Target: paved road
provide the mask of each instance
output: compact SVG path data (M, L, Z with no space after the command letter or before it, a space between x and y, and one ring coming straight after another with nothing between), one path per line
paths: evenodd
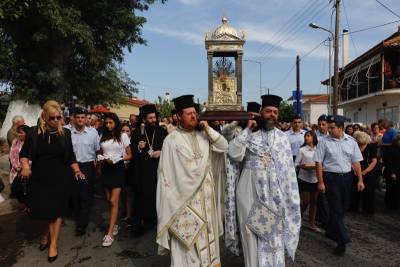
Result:
M382 206L382 194L378 195L378 211L374 218L366 218L358 214L347 214L347 222L353 242L349 245L347 254L343 257L337 257L332 254L334 243L320 235L306 229L302 230L300 243L294 264L288 261L288 266L400 266L400 212L388 212ZM50 266L94 266L98 267L107 266L164 267L169 266L169 258L156 255L155 236L155 230L140 238L132 238L127 231L122 230L111 248L101 248L101 240L105 232L107 215L104 211L106 206L102 199L96 198L95 207L90 225L87 234L83 237L74 237L74 225L72 221L67 219L62 227L59 245L59 258ZM47 254L38 250L38 241L37 226L25 216L20 214L0 215L0 266L33 266L47 266ZM222 265L232 267L244 266L241 258L233 256L222 248Z

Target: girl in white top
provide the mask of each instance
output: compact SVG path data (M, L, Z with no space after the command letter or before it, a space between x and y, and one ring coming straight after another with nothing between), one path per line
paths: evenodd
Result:
M114 240L114 236L118 235L119 226L116 224L118 216L118 208L121 189L124 185L125 181L125 170L124 161L129 161L132 157L130 146L130 139L125 133L121 133L121 124L117 115L113 113L108 113L105 117L103 134L100 141L101 152L98 156L98 159L101 164L101 180L105 189L107 200L109 203L110 211L110 215L108 233L104 236L102 244L105 247L111 246Z
M322 232L315 224L315 220L317 204L318 188L317 189L318 180L317 180L315 163L313 160L313 158L318 141L316 134L312 131L307 131L304 136L304 144L300 149L295 161L295 166L299 169L298 176L298 181L300 193L301 201L301 213L303 214L309 205L309 223L311 229L317 232Z

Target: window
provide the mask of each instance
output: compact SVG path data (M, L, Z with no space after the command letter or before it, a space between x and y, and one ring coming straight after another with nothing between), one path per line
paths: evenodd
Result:
M397 106L393 106L395 107L388 107L377 109L377 119L386 119L391 121L396 124L397 123L399 122L399 107Z
M358 118L359 120L358 116L359 118L359 113L358 112L354 112L353 121L354 122L359 122L359 121Z

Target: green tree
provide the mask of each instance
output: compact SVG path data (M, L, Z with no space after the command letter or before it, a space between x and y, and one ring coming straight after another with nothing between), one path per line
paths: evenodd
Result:
M288 103L289 102L283 101L280 103L279 110L279 121L291 122L294 114L294 109L293 105Z
M172 101L168 101L168 100L161 98L163 97L158 96L157 100L155 101L161 118L165 118L171 116L172 114L172 110L174 109L174 105Z
M129 96L136 91L135 83L120 66L123 61L124 51L131 51L134 44L146 44L141 31L146 19L137 14L148 9L156 0L99 0L95 1L75 0L66 1L58 0L2 0L0 4L0 83L11 90L13 98L25 99L31 102L42 102L51 98L66 101L75 96L84 104L93 104L100 103L111 104L120 102L124 96ZM163 3L167 0L159 0Z

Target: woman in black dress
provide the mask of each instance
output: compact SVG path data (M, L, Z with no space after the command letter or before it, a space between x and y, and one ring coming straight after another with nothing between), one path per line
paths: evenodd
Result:
M360 202L361 202L362 210L363 215L369 216L374 214L375 208L375 198L376 182L377 174L376 170L377 160L377 148L376 144L371 143L371 138L367 133L360 131L356 131L353 135L357 142L363 157L363 161L360 162L362 171L364 186L365 184L365 190L361 191L361 192L357 190L357 178L353 175L353 185L351 195L350 211L357 212L359 211Z
M30 184L28 192L28 204L33 218L45 221L46 225L40 243L40 250L44 250L49 246L48 257L48 261L51 262L56 260L58 254L57 249L57 241L63 216L67 214L67 207L73 175L72 170L76 179L85 179L76 162L71 140L71 134L69 130L65 129L61 126L61 109L59 105L56 101L48 101L45 104L37 126L27 138L20 153L20 158L22 170L20 174L24 177L30 177ZM33 162L30 168L29 161ZM50 241L48 238L50 233Z

